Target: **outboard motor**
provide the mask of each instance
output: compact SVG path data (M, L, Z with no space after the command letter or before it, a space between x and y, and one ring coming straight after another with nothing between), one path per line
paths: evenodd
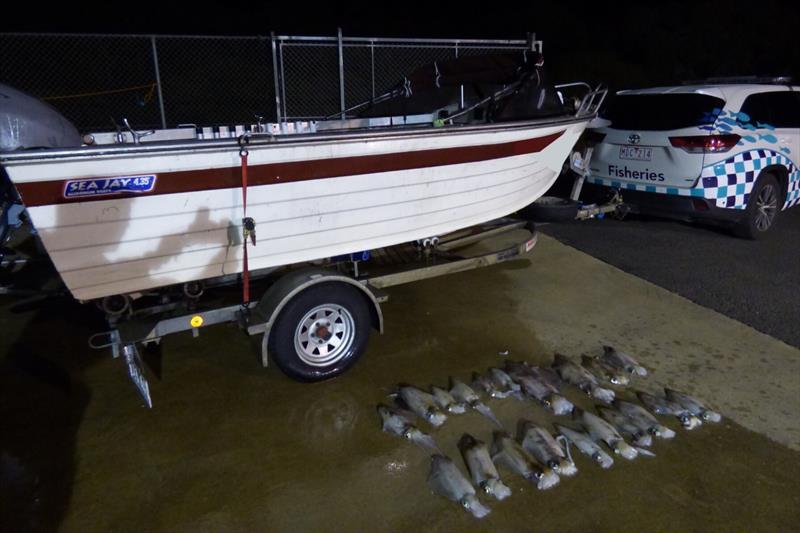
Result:
M10 240L13 230L21 226L23 222L20 217L24 209L14 189L4 171L0 167L0 263L1 265L6 255L12 254L10 250L6 247L6 243Z

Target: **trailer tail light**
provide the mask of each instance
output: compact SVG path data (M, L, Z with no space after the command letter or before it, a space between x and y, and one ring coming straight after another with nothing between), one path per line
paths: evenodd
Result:
M741 137L736 134L725 134L723 135L710 135L692 136L670 137L669 140L673 147L680 148L690 153L722 153L728 151L739 142Z

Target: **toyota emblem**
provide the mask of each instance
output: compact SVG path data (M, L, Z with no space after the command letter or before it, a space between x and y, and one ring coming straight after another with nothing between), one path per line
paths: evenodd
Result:
M635 133L633 133L628 136L628 143L631 144L637 144L639 143L641 139L639 135Z

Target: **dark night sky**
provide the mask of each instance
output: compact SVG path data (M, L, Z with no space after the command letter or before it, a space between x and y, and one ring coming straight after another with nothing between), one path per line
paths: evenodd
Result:
M547 62L559 78L580 77L617 86L639 86L714 75L790 74L800 78L800 3L769 0L666 1L652 4L626 1L589 3L528 1L518 7L508 2L485 2L486 8L467 8L465 3L378 1L368 3L324 4L286 0L282 2L213 2L207 7L176 2L163 3L135 2L93 3L86 7L71 3L48 9L39 8L36 16L4 17L3 31L189 34L258 34L333 35L339 25L346 35L386 37L523 38L529 30L544 40Z
M466 2L429 1L425 2L386 1L335 3L324 3L281 1L215 1L204 2L211 7L199 7L201 2L125 2L80 4L64 2L57 6L35 6L35 16L4 17L3 25L11 29L37 31L220 34L264 34L272 31L296 34L332 34L338 25L351 35L438 37L507 37L533 30L553 39L585 36L588 40L614 38L618 36L645 39L654 31L656 37L666 30L677 32L683 27L693 32L716 36L727 33L736 38L761 40L785 32L794 33L795 45L800 27L800 10L795 2L771 0L715 0L645 2L624 0L613 2L559 2L529 1L516 5L510 2L485 3L485 8L466 8Z

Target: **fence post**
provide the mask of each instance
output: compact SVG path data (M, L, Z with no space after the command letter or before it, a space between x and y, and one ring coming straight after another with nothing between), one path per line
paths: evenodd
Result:
M460 109L464 109L465 107L464 94L464 88L463 84L459 86L460 100ZM455 58L457 59L459 56L458 42L456 42L455 45Z
M275 95L276 115L276 122L280 125L281 119L281 101L278 70L276 46L275 33L271 31L271 41L272 57L273 71Z
M370 40L371 62L371 74L372 94L371 92L373 101L375 97L375 76L374 53L374 40Z
M278 59L280 67L280 85L281 93L282 115L284 121L288 119L287 106L286 87L286 81L284 66L283 41L278 42Z
M154 66L160 111L162 129L166 129L166 120L162 89L157 49L155 36L151 34L151 39L152 53Z
M338 38L338 49L339 71L340 99L341 120L345 120L346 116L345 110L346 110L344 81L343 58L343 53L342 32L341 28L337 28Z

